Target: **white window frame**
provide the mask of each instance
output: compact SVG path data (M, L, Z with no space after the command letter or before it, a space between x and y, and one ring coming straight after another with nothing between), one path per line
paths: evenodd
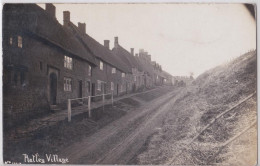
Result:
M23 46L23 40L22 36L19 35L17 38L17 46L20 48L24 47Z
M92 68L89 64L88 73L88 75L91 76L92 74Z
M102 81L98 80L97 81L97 90L101 91Z
M100 70L103 70L104 64L101 60L100 63Z
M125 77L125 73L124 73L121 74L123 79Z
M71 57L64 55L64 67L71 70L73 69L73 59Z
M12 35L9 39L9 44L12 45L13 45L13 39Z
M112 74L115 74L116 72L116 68L113 67L112 70Z
M115 90L114 89L114 84L115 83L111 82L111 91Z
M69 92L73 91L72 90L72 79L68 77L64 77L64 91Z

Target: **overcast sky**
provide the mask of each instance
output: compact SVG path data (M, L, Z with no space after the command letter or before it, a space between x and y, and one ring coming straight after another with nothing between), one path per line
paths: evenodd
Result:
M162 69L173 75L188 75L192 71L196 76L211 68L223 63L248 51L256 48L256 23L250 14L243 5L237 4L54 4L56 7L56 16L60 23L63 24L63 11L68 10L71 14L71 21L75 24L82 22L86 22L86 32L95 39L102 44L105 39L110 40L110 48L113 48L115 35L119 37L119 44L128 50L133 47L137 53L141 47L152 55L152 59L162 65ZM44 8L44 5L39 5Z

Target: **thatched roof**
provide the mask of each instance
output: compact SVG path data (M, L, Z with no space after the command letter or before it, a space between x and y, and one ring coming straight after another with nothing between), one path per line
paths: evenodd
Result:
M133 55L121 46L120 47L119 43L117 48L114 47L112 50L113 53L118 57L126 64L128 69L129 69L131 72L132 68L136 68L140 71L143 71L142 65L137 61Z
M70 22L69 25L69 26L73 31L75 34L81 41L88 50L94 55L98 58L109 64L114 67L123 72L128 73L130 72L124 63L116 56L112 53L112 51L105 47L90 36L87 34L80 32L77 26Z
M8 28L20 29L24 32L32 35L37 37L38 39L42 39L46 42L50 43L62 49L62 50L79 58L87 61L95 65L95 59L72 34L61 25L59 23L55 18L51 16L43 9L35 4L5 4L3 11L4 16L3 25Z

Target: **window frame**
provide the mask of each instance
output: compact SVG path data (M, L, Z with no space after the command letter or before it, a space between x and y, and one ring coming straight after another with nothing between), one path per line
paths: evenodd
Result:
M122 72L121 74L122 78L125 78L125 73Z
M89 64L88 71L88 76L92 76L92 68Z
M64 55L64 68L66 68L70 70L73 70L73 58L66 55Z
M68 77L64 77L64 81L63 85L64 83L64 88L63 88L65 92L72 92L72 78Z
M114 84L115 83L111 82L111 91L114 91Z
M102 87L101 89L102 85L102 81L98 80L97 81L97 90L101 91Z
M116 68L112 67L111 72L113 73L111 74L116 74Z
M100 70L102 70L103 72L104 66L103 60L102 62L100 59L100 63L99 66Z
M9 45L13 45L13 37L11 35L9 38Z
M17 45L19 48L23 48L23 39L21 35L18 35L17 40Z

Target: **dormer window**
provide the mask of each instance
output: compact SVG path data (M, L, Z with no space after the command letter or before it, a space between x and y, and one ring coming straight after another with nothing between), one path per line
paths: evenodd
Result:
M18 38L18 47L21 48L22 48L23 42L22 44L23 40L21 36L18 36L17 40Z
M104 62L100 61L100 70L103 70L103 63Z
M116 72L116 68L112 68L112 74L115 74Z
M91 76L92 71L92 67L89 65L88 75Z
M122 73L122 77L124 78L125 77L125 73Z
M65 55L64 58L64 67L68 69L72 70L73 64L72 58Z

